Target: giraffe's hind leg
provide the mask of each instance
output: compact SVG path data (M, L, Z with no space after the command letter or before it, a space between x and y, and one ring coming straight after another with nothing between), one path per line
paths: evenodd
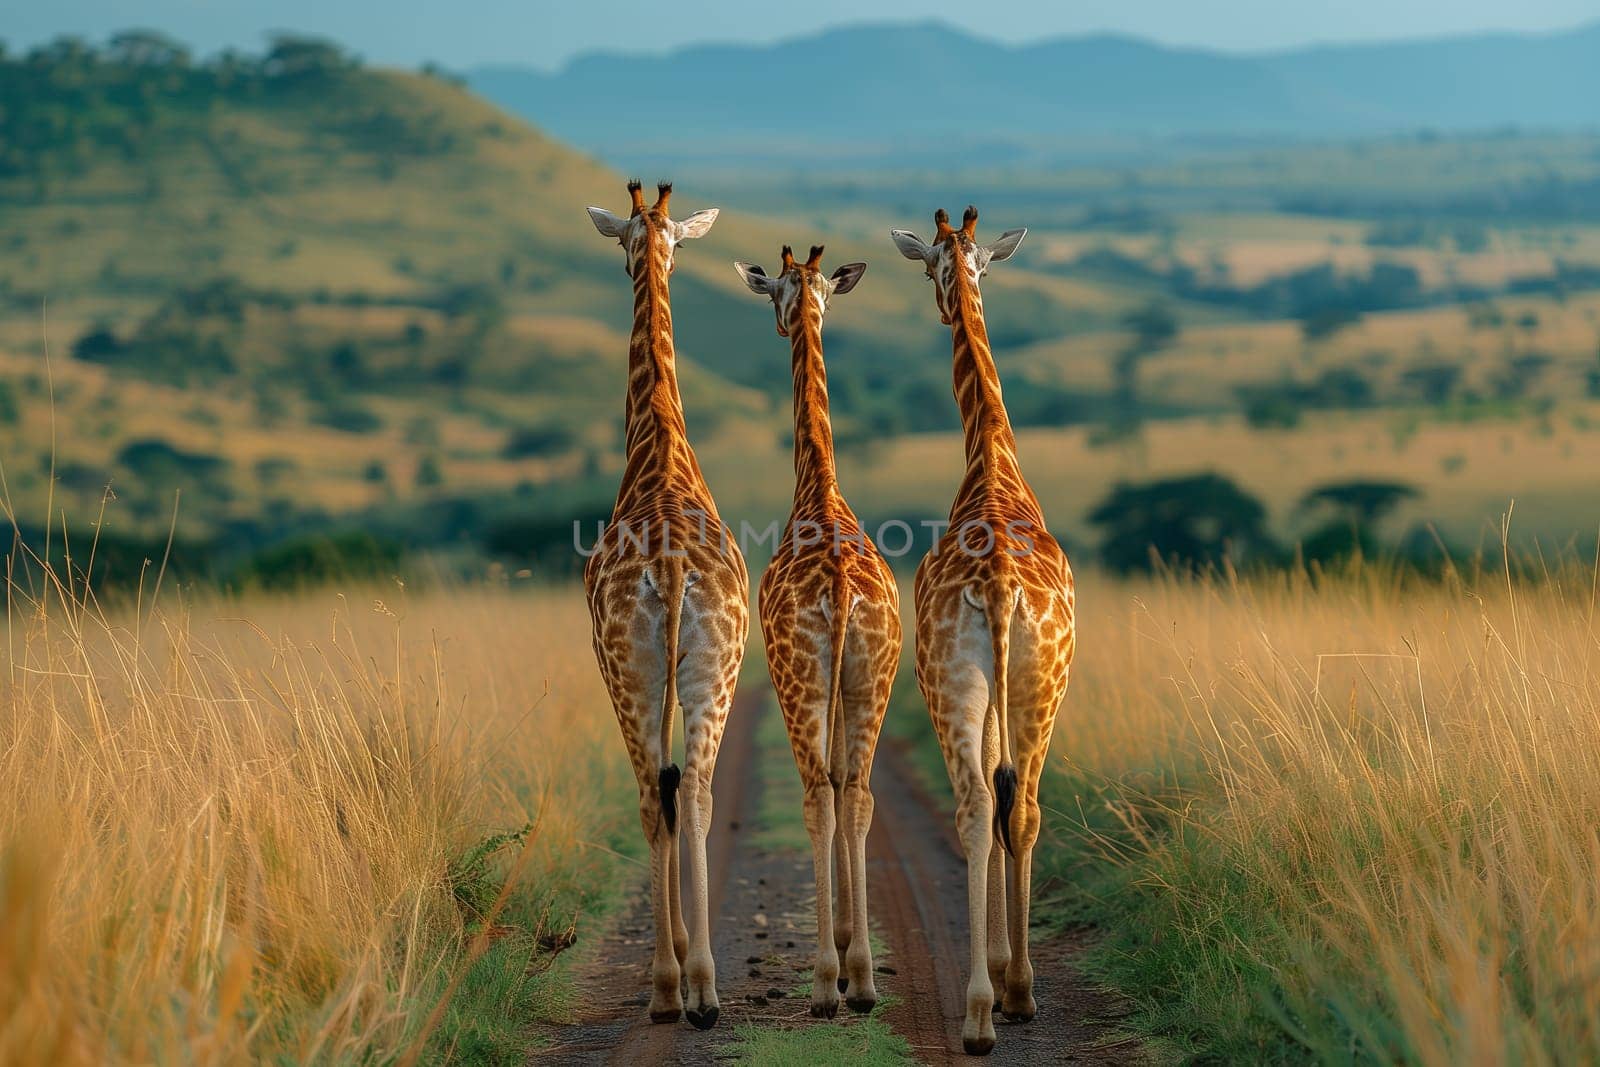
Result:
M677 848L677 834L669 827L661 790L663 755L660 750L660 697L665 681L665 664L659 648L639 645L628 656L600 657L601 668L638 784L640 825L649 848L650 891L655 937L651 968L652 992L648 1013L654 1022L674 1022L681 1016L683 1002L680 989L681 959L674 942L674 880L672 857Z
M853 877L849 898L853 934L844 958L845 1000L850 1009L857 1012L870 1012L877 1002L867 911L865 844L872 818L874 803L867 779L858 773L845 782L843 809L847 815L838 835L849 853Z
M986 1055L994 1048L996 1037L992 1016L995 992L988 970L989 873L992 847L994 799L988 782L994 768L985 764L983 724L987 709L987 685L981 673L971 668L946 670L945 676L923 689L940 739L955 797L958 834L967 865L970 948L966 1008L962 1030L963 1050L970 1055Z
M680 962L672 938L671 875L671 853L677 849L677 835L668 832L664 824L659 788L653 783L641 785L640 816L651 851L651 897L655 931L655 945L652 963L652 996L649 1009L651 1020L658 1023L676 1022L682 1011L683 1003L680 985Z
M669 865L668 882L672 937L675 956L681 968L687 957L689 940L682 905L681 858L681 835L674 834L668 846Z
M855 1012L870 1012L877 1002L868 912L866 845L875 805L871 789L871 772L899 658L898 615L893 605L862 606L849 630L842 694L846 728L848 772L843 791L846 817L839 836L847 844L853 876L850 901L852 936L843 962L848 983L845 990L846 1004Z
M1058 687L1050 686L1035 705L1021 704L1015 717L1019 787L1012 825L1015 854L1011 861L1007 906L1011 957L1005 970L1001 1011L1008 1020L1031 1022L1038 1009L1033 994L1034 971L1029 956L1029 919L1030 915L1032 860L1041 825L1041 811L1038 799L1039 783L1046 757L1055 711L1064 696L1065 678Z
M818 762L804 777L804 820L812 845L815 882L817 931L818 941L813 973L810 1013L813 1017L832 1018L837 1014L842 990L838 987L840 971L840 955L835 918L835 895L831 883L830 870L834 861L838 812L833 784Z
M840 976L840 959L849 942L849 860L838 833L843 821L842 796L827 757L831 684L830 671L831 647L817 635L821 615L793 615L776 608L763 618L767 633L768 665L782 712L803 791L803 819L812 849L817 943L814 960L809 1014L819 1018L835 1018L845 985ZM786 639L774 640L774 634L786 635Z
M844 956L852 942L852 887L856 873L853 869L851 852L843 832L847 824L846 797L843 782L833 783L828 791L833 805L833 817L830 824L835 828L830 840L833 877L833 894L831 928L831 937L838 956ZM842 976L839 980L839 993L845 992L845 981Z
M992 1017L995 990L988 973L988 924L989 894L988 879L993 838L993 819L994 803L975 736L949 763L957 804L957 829L967 863L968 875L970 950L966 1011L962 1032L964 1050L970 1055L984 1055L993 1049L996 1039Z
M996 836L991 842L988 857L987 931L988 951L987 968L993 988L998 991L1005 989L1005 974L1011 958L1007 919L1007 902L1006 855L1001 840ZM1000 742L997 718L989 714L984 723L983 767L995 767L1000 759ZM998 996L993 1010L1001 1010Z
M689 878L688 900L684 909L687 922L688 948L684 963L685 1016L698 1030L713 1027L720 1013L710 932L707 842L713 815L712 780L720 744L731 708L740 648L736 651L723 671L680 669L679 690L685 717L686 758L680 790L680 826L683 834Z

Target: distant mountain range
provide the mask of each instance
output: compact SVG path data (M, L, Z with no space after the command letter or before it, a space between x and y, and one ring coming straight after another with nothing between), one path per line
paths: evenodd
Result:
M507 66L481 67L468 74L472 88L566 140L614 159L623 151L735 159L742 155L800 158L807 152L884 154L913 146L923 159L946 137L947 143L1039 146L1081 141L1128 142L1181 138L1350 137L1414 131L1463 132L1514 126L1543 129L1600 128L1600 21L1569 31L1540 35L1493 34L1379 44L1313 47L1259 56L1167 47L1128 37L1104 35L1056 39L1018 46L995 43L937 23L846 27L772 45L703 45L659 55L589 54L553 74Z

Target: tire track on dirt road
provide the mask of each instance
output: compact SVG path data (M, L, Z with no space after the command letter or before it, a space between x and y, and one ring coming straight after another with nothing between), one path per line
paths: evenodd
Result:
M885 736L875 758L872 787L877 809L868 843L869 910L890 951L897 974L885 991L897 999L884 1018L909 1041L918 1060L931 1065L979 1061L962 1053L961 1030L965 1012L968 953L966 866L952 822L915 774L903 744ZM1073 962L1084 946L1062 936L1030 945L1039 1013L1030 1023L1011 1023L996 1013L997 1046L991 1055L1003 1062L1137 1064L1147 1060L1139 1043L1114 1029L1113 1020L1127 1014L1116 998L1091 986Z
M806 1014L806 1002L787 1000L797 964L774 953L773 939L784 952L802 951L790 908L795 887L810 893L810 865L755 845L764 768L756 740L760 715L776 714L764 690L741 689L728 718L713 783L713 813L707 848L709 910L721 1016L713 1030L696 1031L681 1019L673 1024L652 1024L647 1016L654 923L644 877L638 880L633 904L604 937L592 962L579 974L576 1022L546 1030L552 1044L534 1052L532 1063L652 1066L659 1064L707 1064L730 1039L736 1026Z
M532 1063L649 1066L660 1064L706 1065L729 1056L735 1028L747 1025L788 1028L849 1025L842 1008L840 1020L812 1020L808 1013L808 989L815 941L813 883L809 850L767 844L760 838L763 780L795 772L786 749L763 752L756 736L761 716L778 714L763 687L743 689L730 716L715 775L713 824L708 843L709 890L721 1017L713 1030L698 1032L684 1022L655 1025L648 1020L653 922L642 878L636 880L632 905L604 932L594 955L578 976L576 1022L544 1029L550 1044L534 1053ZM886 737L880 745L872 781L877 810L868 843L869 910L875 932L887 948L877 981L880 996L892 999L882 1016L923 1063L976 1062L961 1053L960 1030L964 1010L967 948L965 863L957 849L953 824L913 772L903 746ZM1030 1024L1011 1024L995 1016L999 1040L995 1054L1006 1062L1134 1064L1145 1060L1138 1045L1117 1033L1109 1021L1125 1013L1113 998L1090 988L1073 965L1082 944L1056 938L1035 946L1037 1016Z

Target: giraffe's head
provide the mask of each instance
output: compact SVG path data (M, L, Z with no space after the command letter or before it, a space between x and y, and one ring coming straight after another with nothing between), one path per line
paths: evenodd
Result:
M736 270L753 293L770 297L775 307L778 335L787 337L803 323L808 308L815 305L819 321L833 295L847 293L854 288L866 270L866 264L858 262L842 265L830 276L823 275L819 266L824 246L812 246L807 262L801 263L794 258L790 245L782 248L782 269L777 277L768 276L761 266L740 262L735 263Z
M965 211L961 228L951 228L947 211L940 209L935 214L936 234L931 244L908 230L891 230L891 236L898 249L907 259L922 262L930 279L934 282L936 300L943 324L950 326L960 291L969 285L976 295L979 282L991 263L1007 259L1014 253L1026 234L1026 229L1007 230L992 242L981 245L976 242L975 230L978 214L976 207L970 206Z
M672 189L671 183L658 183L658 199L653 206L646 206L641 183L636 178L627 184L632 203L630 216L625 218L591 205L587 210L597 230L603 236L616 238L626 252L625 271L632 277L639 277L639 270L655 255L663 256L665 270L671 273L675 247L684 240L701 237L709 231L718 214L717 208L702 209L677 222L669 217L668 210Z

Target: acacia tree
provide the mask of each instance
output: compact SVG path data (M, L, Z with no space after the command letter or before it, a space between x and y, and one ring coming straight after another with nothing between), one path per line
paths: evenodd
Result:
M1301 541L1301 553L1306 560L1325 562L1357 555L1370 556L1378 552L1377 527L1405 501L1420 497L1420 492L1413 486L1399 482L1379 480L1353 480L1322 485L1309 491L1299 501L1298 509L1302 512L1320 512L1327 517Z
M1157 560L1185 566L1201 566L1247 562L1273 556L1277 549L1266 527L1266 511L1262 503L1222 474L1206 473L1136 484L1120 482L1088 516L1089 523L1103 529L1100 554L1107 567L1123 572L1150 568Z

